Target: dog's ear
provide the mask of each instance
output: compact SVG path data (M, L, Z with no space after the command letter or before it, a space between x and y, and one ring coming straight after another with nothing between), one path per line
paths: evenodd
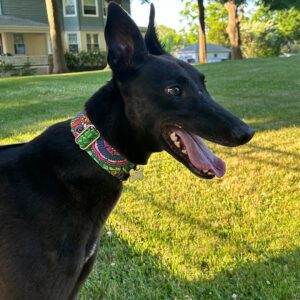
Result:
M107 23L105 29L105 37L108 49L108 63L114 72L121 72L133 67L140 63L147 54L147 52L143 38L137 26L127 13L117 4L113 2L111 2L108 7Z
M155 9L153 4L151 3L150 15L149 20L148 28L145 37L145 41L146 47L150 54L157 55L167 54L167 53L164 49L159 40L155 26Z

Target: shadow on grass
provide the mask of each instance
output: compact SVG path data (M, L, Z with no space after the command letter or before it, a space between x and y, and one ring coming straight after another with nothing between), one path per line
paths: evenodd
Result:
M299 248L289 252L284 252L272 257L265 257L255 262L237 262L234 268L223 270L211 279L203 271L203 277L193 282L176 276L161 263L159 257L155 257L149 253L141 253L134 245L130 245L113 231L110 237L105 232L101 239L97 262L85 285L81 294L80 300L117 299L209 299L230 299L236 295L240 299L299 299L300 295L300 275Z

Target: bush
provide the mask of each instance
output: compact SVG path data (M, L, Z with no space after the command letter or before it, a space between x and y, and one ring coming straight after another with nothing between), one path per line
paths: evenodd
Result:
M107 54L104 52L97 50L93 50L95 51L81 51L81 52L77 54L69 52L68 51L65 55L66 63L69 70L72 71L76 72L80 71L99 70L104 69L107 64Z
M36 69L31 68L31 64L28 62L27 62L22 65L22 66L19 70L20 75L23 76L27 76L34 75L36 73Z
M18 71L16 67L12 64L11 63L7 63L4 61L0 61L0 75L3 76L16 76L18 75Z
M276 27L272 21L263 22L261 21L252 21L248 22L245 22L241 24L242 48L243 53L245 57L266 57L277 56L280 54L282 45L284 44L284 39L281 34L277 31Z
M6 63L6 62L0 60L0 75L3 76L25 76L34 75L36 72L36 70L31 68L31 64L28 62L24 63L21 67L17 67L14 65L10 63Z

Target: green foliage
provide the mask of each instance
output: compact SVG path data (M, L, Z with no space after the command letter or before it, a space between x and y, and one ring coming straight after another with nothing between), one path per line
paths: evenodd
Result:
M107 64L107 55L106 53L99 50L94 50L92 51L82 51L78 54L69 52L66 53L65 56L67 66L70 71L79 71L96 70L103 69Z
M228 36L226 32L227 21L228 21L226 9L219 3L216 3L216 1L209 1L205 8L205 25L206 29L207 41L213 43L227 47L229 45L229 41ZM186 26L179 32L183 36L183 40L185 45L192 44L198 42L198 35L199 21L198 17L199 13L197 1L195 0L185 1L185 7L180 13L186 22Z
M0 76L2 73L2 76L27 76L34 75L36 72L36 70L32 68L31 64L29 62L25 62L21 67L17 67L11 63L7 63L3 61L0 60Z
M183 46L183 40L181 35L176 32L176 30L167 27L163 25L159 25L157 27L156 26L159 37L159 38L164 47L165 50L170 53L173 53L177 50Z
M300 299L300 247L299 188L300 106L299 95L300 55L288 58L254 59L203 65L198 67L206 75L208 90L221 104L253 126L257 133L249 144L235 148L226 148L209 143L209 147L227 162L227 173L224 179L208 181L198 179L166 153L154 154L145 169L145 178L142 182L125 183L122 197L109 219L101 237L100 248L96 264L80 296L81 300L104 300L176 299L180 300L243 299ZM110 72L101 71L88 73L0 79L0 144L27 141L35 137L52 124L71 118L82 109L85 100L111 78Z
M283 41L283 38L277 30L276 25L271 20L266 22L258 21L254 21L244 22L241 24L242 48L243 53L245 57L266 57L277 56L280 54Z
M226 30L228 19L227 11L226 10L222 4L216 3L213 1L209 1L208 5L206 5L205 10L205 18L207 33L207 41L219 45L226 47L230 46L229 45L229 39Z
M35 74L36 73L36 69L32 68L31 64L29 62L25 62L19 70L20 75L23 76L30 76Z
M300 41L300 9L292 8L288 10L282 10L278 12L277 13L275 19L276 24L279 32L287 41L292 41L296 40Z
M237 6L239 6L243 4L247 3L247 0L233 0ZM224 4L230 1L231 0L215 0L215 2L222 4Z
M288 9L277 11L273 11L264 5L261 5L250 20L245 20L241 25L241 30L243 42L243 50L247 57L260 56L274 56L279 55L281 51L288 52L293 52L293 44L300 40L300 10L295 8Z
M4 75L8 73L14 73L16 72L16 68L13 64L9 63L4 62L6 61L1 61L0 59L0 73L2 73Z
M198 19L199 14L198 5L196 0L192 0L188 1L185 1L185 5L183 10L179 13L184 20L186 24L185 27L180 30L180 33L182 37L184 45L189 45L198 42L198 38L199 18Z
M300 8L300 1L298 0L259 0L256 2L263 4L264 4L269 7L273 10L277 10L295 8Z

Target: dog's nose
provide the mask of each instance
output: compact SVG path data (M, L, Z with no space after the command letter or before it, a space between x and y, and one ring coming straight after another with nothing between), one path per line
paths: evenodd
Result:
M255 131L249 126L245 124L245 125L243 124L234 130L234 137L237 143L240 145L244 144L250 141L254 135L255 133Z

